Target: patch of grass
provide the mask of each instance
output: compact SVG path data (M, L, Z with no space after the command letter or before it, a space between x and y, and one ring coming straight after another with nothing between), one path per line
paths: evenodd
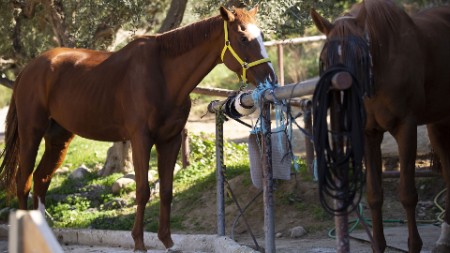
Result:
M309 182L313 181L313 177L309 171L308 170L307 163L306 165L306 160L299 158L295 161L297 164L299 169L298 173L300 177L303 180Z
M79 166L83 164L90 168L94 167L98 164L103 164L105 161L108 148L112 146L112 142L106 142L94 141L83 138L77 136L72 142L67 153L66 158L63 165L64 165L70 168L74 166ZM41 150L43 148L41 145Z
M191 164L188 168L180 171L175 177L175 192L179 193L189 188L189 191L192 191L192 187L202 184L202 187L207 187L211 184L215 184L215 172L216 168L215 147L215 140L212 135L202 133L202 134L190 136ZM237 144L232 142L224 141L224 158L227 164L227 176L233 177L248 169L249 162L247 158L248 156L246 144Z
M311 210L311 212L313 215L314 220L321 221L325 221L332 220L333 218L333 216L325 211L323 207L318 203L317 205L312 205L309 207Z
M116 210L104 211L95 217L89 225L90 228L97 229L121 230L131 230L133 226L134 222L134 208L129 208L125 210Z

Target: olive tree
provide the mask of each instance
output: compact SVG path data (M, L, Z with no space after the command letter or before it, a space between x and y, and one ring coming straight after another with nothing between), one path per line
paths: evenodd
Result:
M116 50L127 43L136 34L163 32L173 29L180 25L187 9L188 0L161 0L157 1L139 0L87 0L83 1L67 0L0 0L0 33L3 37L0 41L0 84L11 88L17 75L27 62L45 50L55 47L77 47L101 50ZM188 2L192 7L187 11L199 18L216 13L219 6L237 6L250 8L259 4L260 25L268 36L273 39L302 35L306 28L310 26L309 10L314 7L326 16L333 17L349 7L358 0L339 0L335 1L317 0L207 0ZM130 148L129 143L118 142L108 152L108 157L103 172L107 173L113 171L125 171L131 169ZM449 0L436 0L432 1L418 0L403 0L409 3L424 5L430 2L446 2Z

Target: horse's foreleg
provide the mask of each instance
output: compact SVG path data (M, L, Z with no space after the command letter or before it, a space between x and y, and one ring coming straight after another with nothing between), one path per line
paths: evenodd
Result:
M171 140L167 142L157 143L156 146L158 153L158 170L160 181L160 218L158 232L158 238L162 241L166 248L171 248L174 244L171 237L170 226L170 217L172 197L173 178L173 174L174 168L176 162L177 156L181 146L181 135L177 135L176 137Z
M408 224L408 231L409 235L408 240L409 253L420 253L422 246L422 241L418 232L415 212L418 199L415 183L415 163L417 147L417 126L414 121L406 119L404 123L400 124L396 130L392 134L395 138L398 144L400 168L400 177L399 192L400 200L406 212Z
M429 137L433 148L439 157L440 163L442 166L442 174L445 181L447 190L445 207L446 213L445 211L444 221L441 226L442 226L441 234L432 252L435 253L439 253L450 252L450 185L450 159L449 155L450 149L450 128L449 123L445 124L444 123L440 124L427 125Z
M44 216L45 208L45 197L49 187L53 173L59 168L65 157L67 149L74 135L61 127L56 122L52 122L50 126L47 130L44 136L45 142L45 150L42 158L38 166L33 175L34 184L33 199L35 209L40 209Z
M373 252L384 252L386 246L386 242L383 229L382 207L383 203L382 173L381 146L380 146L383 139L383 132L373 131L365 133L365 162L367 173L366 177L367 193L367 198L372 217L372 226L374 245L372 245Z
M150 190L148 180L148 174L150 154L151 149L153 142L148 135L139 135L131 140L133 164L135 173L136 187L136 197L137 207L135 217L134 225L132 231L132 236L134 240L135 244L134 250L141 252L146 252L146 248L144 243L143 236L144 215L145 207L150 197Z

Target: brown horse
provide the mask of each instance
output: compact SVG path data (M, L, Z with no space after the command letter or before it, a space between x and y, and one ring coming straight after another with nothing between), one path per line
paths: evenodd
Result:
M115 53L103 52L81 49L58 48L45 52L27 65L16 80L6 124L6 147L2 154L4 160L0 167L1 179L10 194L17 193L20 209L27 209L27 199L33 180L34 184L33 198L34 208L40 208L45 202L45 197L54 171L61 165L70 142L75 134L91 139L105 141L131 141L134 167L136 175L136 196L137 208L132 234L135 244L135 251L146 251L143 239L144 208L150 197L148 178L150 150L154 144L158 153L158 171L160 179L160 196L161 200L158 236L166 248L174 247L169 225L172 196L173 171L181 141L180 133L185 125L191 105L189 94L202 79L218 64L223 62L228 68L255 85L268 81L272 83L276 82L276 75L265 50L260 31L255 24L256 7L249 11L242 9L229 10L222 7L219 15L163 34L138 38ZM43 137L45 141L45 153L33 174L38 145Z
M365 92L364 105L367 117L364 133L365 162L367 173L366 179L369 203L373 221L374 252L384 252L386 245L382 222L382 209L383 199L381 151L380 147L384 132L388 131L395 139L398 145L400 166L400 181L399 190L400 200L406 212L409 237L408 241L409 253L419 253L422 247L422 242L416 224L415 210L418 199L415 183L415 164L417 140L417 125L427 124L431 144L439 156L442 167L442 173L447 185L447 192L450 192L450 72L447 65L450 60L450 6L435 7L410 16L389 0L366 0L354 6L349 12L332 23L320 16L315 10L311 11L312 18L318 29L328 37L320 57L322 69L326 70L334 66L345 66L358 80ZM450 194L447 193L446 206L447 211L442 228L441 236L435 247L436 252L450 252ZM368 63L368 68L364 68L364 63Z

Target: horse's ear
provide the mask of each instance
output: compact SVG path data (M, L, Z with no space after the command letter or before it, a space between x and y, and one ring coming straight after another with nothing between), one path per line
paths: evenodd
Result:
M320 32L321 32L326 35L328 35L328 34L333 27L332 23L331 23L326 19L321 16L313 7L310 12L310 14L312 18L314 23Z
M233 13L223 6L221 6L220 9L220 13L224 20L228 22L233 22L235 19L235 17Z
M249 14L254 17L254 15L255 17L259 9L259 5L257 3L250 11L249 9Z

